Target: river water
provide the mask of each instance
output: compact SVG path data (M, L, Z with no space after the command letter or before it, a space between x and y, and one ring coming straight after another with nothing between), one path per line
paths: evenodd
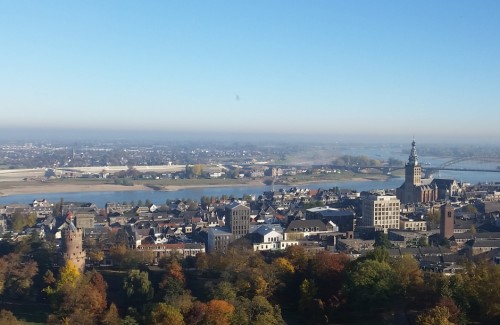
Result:
M223 195L241 197L247 194L257 196L272 189L271 186L260 186L219 187L193 188L174 191L164 191L144 190L140 191L98 192L54 193L43 193L16 195L0 197L0 204L25 203L30 203L35 199L46 199L53 202L58 202L62 197L65 201L86 202L94 203L99 207L104 207L107 202L135 202L149 200L156 204L164 204L167 200L186 199L198 200L203 196L210 196L219 197ZM395 189L403 183L404 178L390 178L385 181L344 181L317 183L299 186L303 188L316 189L320 188L327 189L337 187L359 191L381 189ZM438 174L434 174L434 178L445 178L473 184L486 182L491 183L500 182L500 172L476 172L454 171L442 171ZM473 162L467 162L460 168L496 169L497 163ZM376 154L383 158L394 157L403 160L406 155L384 148ZM420 157L420 161L425 165L438 166L448 160L443 158L427 157ZM273 189L288 188L291 186L275 187Z
M85 202L90 202L94 203L99 207L104 207L107 202L129 202L133 201L137 203L140 200L144 201L148 199L155 204L164 204L167 200L184 199L192 199L197 201L203 196L210 196L219 197L223 195L239 197L246 195L260 195L266 191L270 191L272 186L257 186L221 187L193 188L174 191L158 191L150 190L132 191L86 192L64 193L45 193L16 195L0 197L0 204L24 203L25 204L30 203L35 199L46 199L52 202L58 202L62 197L64 201ZM404 180L403 178L391 178L385 181L343 181L319 183L297 186L301 188L318 189L318 188L327 189L337 187L359 191L381 189L394 189L400 186ZM486 182L500 182L500 173L460 172L447 171L446 173L441 172L440 178L453 178L471 183ZM275 191L281 188L288 188L291 186L274 186Z
M225 195L229 196L242 197L247 194L257 196L263 194L263 192L272 190L271 186L263 186L214 187L200 188L192 188L175 191L156 191L152 190L130 191L89 192L61 193L45 193L16 195L0 197L0 204L25 203L30 203L35 199L46 199L51 202L57 202L62 198L67 202L90 202L94 203L99 207L104 207L107 202L128 202L133 201L136 203L140 200L144 201L148 199L155 204L164 204L167 200L184 199L192 199L197 201L203 196L210 196L219 197ZM391 178L386 181L347 181L316 183L308 185L303 185L299 188L306 188L315 189L320 188L327 189L335 187L358 190L359 191L375 189L386 189L399 187L403 183L403 178ZM291 186L274 186L275 191L281 188L288 188Z

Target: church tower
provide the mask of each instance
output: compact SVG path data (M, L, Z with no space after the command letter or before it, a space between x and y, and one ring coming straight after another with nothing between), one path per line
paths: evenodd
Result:
M405 181L400 187L396 189L396 194L398 198L403 204L422 203L432 202L436 200L438 191L436 186L431 184L429 179L422 181L422 168L417 156L415 139L413 141L411 150L408 161L405 165Z
M454 208L450 205L452 204L447 203L442 205L440 211L441 209L440 220L440 234L442 238L444 238L448 239L454 235Z
M412 143L412 147L408 161L405 165L405 185L419 186L422 184L421 177L422 170L417 158L415 139Z

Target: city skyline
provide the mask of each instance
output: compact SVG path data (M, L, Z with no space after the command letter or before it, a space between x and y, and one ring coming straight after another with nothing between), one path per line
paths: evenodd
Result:
M494 41L500 28L499 3L494 1L475 3L456 1L405 3L385 1L371 2L320 1L312 3L294 1L210 2L146 2L121 1L69 3L60 1L44 2L31 1L13 2L0 2L0 28L5 31L0 37L3 49L0 53L0 102L4 129L61 130L76 129L91 132L126 130L137 135L147 132L223 137L234 132L242 138L293 135L297 137L342 137L347 139L390 140L408 144L414 135L419 142L479 141L493 142L500 133L495 122L499 120L500 45Z

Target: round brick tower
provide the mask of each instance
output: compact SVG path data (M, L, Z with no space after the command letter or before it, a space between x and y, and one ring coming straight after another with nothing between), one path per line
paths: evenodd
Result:
M78 268L80 272L84 272L85 264L86 254L83 248L83 232L81 228L76 228L73 222L73 215L71 211L67 213L66 220L67 226L62 232L62 244L63 262L64 264L69 260Z

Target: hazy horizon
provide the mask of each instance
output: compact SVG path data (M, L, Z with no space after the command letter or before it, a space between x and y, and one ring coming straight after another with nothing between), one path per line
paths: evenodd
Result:
M152 144L192 142L242 143L255 144L290 144L294 143L303 144L309 143L313 144L368 145L396 145L410 148L413 140L417 142L417 147L428 146L468 146L472 145L483 146L500 146L495 138L482 139L451 135L414 137L408 134L400 136L364 134L307 134L285 133L274 134L258 132L254 133L205 132L156 130L112 130L69 128L1 128L0 137L3 143L12 142L41 143L48 142L65 143L70 144L74 142L90 143L103 142L126 142Z
M268 139L406 143L415 137L419 143L494 143L500 134L497 124L500 119L500 45L498 41L500 1L484 1L472 3L468 1L410 2L382 1L260 1L242 2L220 1L201 2L187 1L92 1L78 2L56 1L2 1L0 5L0 28L6 32L0 35L0 69L0 102L4 133L32 133L36 136L52 133L104 136L127 136L144 137L161 134L196 139L251 139L264 142Z

